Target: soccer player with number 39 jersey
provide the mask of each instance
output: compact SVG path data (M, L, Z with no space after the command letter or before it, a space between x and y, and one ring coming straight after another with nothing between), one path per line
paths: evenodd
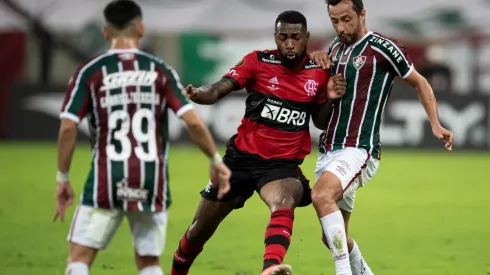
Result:
M253 51L236 64L222 79L212 85L196 89L191 86L186 87L192 101L201 104L212 104L232 92L244 89L249 93L245 103L245 114L236 134L229 140L224 160L232 172L230 192L221 199L216 197L216 189L209 185L202 193L202 198L193 222L182 238L174 257L171 275L187 275L194 260L203 249L204 244L213 234L222 220L234 209L240 208L256 191L270 208L271 217L264 236L265 249L262 275L280 274L289 275L293 272L289 265L281 264L287 252L293 230L294 210L297 206L305 206L311 203L309 185L298 166L311 151L311 138L309 132L310 115L315 123L317 117L328 116L333 100L343 95L345 88L345 81L339 76L329 77L329 72L322 69L307 57L306 48L309 35L305 16L296 11L286 11L279 15L275 23L275 39L278 50Z
M107 25L104 29L104 35L111 43L111 49L79 67L70 81L61 112L61 124L58 143L57 208L55 220L59 217L63 220L65 209L72 204L74 196L68 173L76 141L78 123L86 116L89 121L93 144L93 158L80 201L74 216L68 238L70 242L69 262L66 271L66 275L87 275L98 250L106 248L124 217L128 219L133 239L136 265L141 275L163 275L158 259L164 248L167 222L168 152L168 108L184 120L194 141L211 160L210 176L219 187L218 197L224 195L229 188L230 171L223 163L209 131L193 109L183 92L183 88L175 71L159 58L138 50L139 41L144 32L141 8L132 0L116 0L106 6L104 13Z
M437 111L437 104L432 90L426 79L417 72L404 48L399 43L380 34L368 30L365 23L366 15L362 0L327 0L330 18L338 37L331 44L327 53L320 51L310 55L315 62L325 68L330 67L332 74L342 74L347 82L346 95L334 103L332 115L324 117L318 124L324 131L320 138L320 152L315 170L316 183L312 191L312 200L323 228L323 240L332 252L337 275L373 275L372 271L363 258L358 246L351 237L347 237L348 222L354 207L355 192L373 177L378 168L381 152L381 145L379 131L382 114L390 93L395 77L400 77L414 87L426 111L435 137L444 141L446 149L452 150L453 134L441 126Z

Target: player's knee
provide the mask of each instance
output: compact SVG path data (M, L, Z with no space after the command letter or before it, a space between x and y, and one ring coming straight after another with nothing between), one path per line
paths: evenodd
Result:
M135 262L138 269L138 270L142 270L148 267L153 266L159 266L159 259L157 256L141 255L139 255L136 251L135 254Z
M340 183L334 179L324 178L326 179L321 178L315 185L312 190L311 198L313 203L315 206L324 205L334 204L338 201L342 199L343 191Z
M319 185L315 185L315 186L312 190L311 196L312 202L315 207L317 206L335 204L337 200L336 197L337 197L334 191L328 188L320 188L316 187Z
M269 206L272 212L273 212L280 209L294 209L299 202L294 196L290 195L282 195L278 194L278 195L271 198L267 203Z

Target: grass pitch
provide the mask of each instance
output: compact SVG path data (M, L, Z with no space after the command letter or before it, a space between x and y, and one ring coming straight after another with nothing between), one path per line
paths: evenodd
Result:
M490 259L488 248L490 241L490 154L449 153L441 152L401 151L385 151L377 175L365 188L359 190L350 230L360 247L367 261L376 274L403 275L490 275ZM56 162L56 148L54 144L18 143L2 143L0 147L0 248L0 274L31 275L63 275L67 254L68 245L65 240L71 222L53 223ZM231 214L205 248L191 270L191 275L260 275L263 250L263 237L269 218L268 208L255 195L242 209ZM162 265L166 273L170 270L171 258L180 238L191 221L200 196L198 192L207 184L207 161L195 148L173 146L170 151L170 182L174 203L170 210L166 250L162 258ZM292 244L285 262L292 264L296 275L324 275L335 274L330 252L321 244L320 225L311 206L297 210ZM127 224L124 222L108 250L100 253L92 269L92 275L122 275L137 274L132 259L132 244ZM72 164L71 177L78 196L87 173L91 156L87 144L79 144ZM317 153L313 152L301 167L308 177L313 180L313 170ZM68 213L70 221L74 207Z

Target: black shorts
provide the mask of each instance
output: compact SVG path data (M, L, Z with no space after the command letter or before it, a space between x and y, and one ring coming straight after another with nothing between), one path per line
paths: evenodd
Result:
M242 208L247 200L253 195L254 191L259 192L262 187L268 183L277 180L289 178L297 178L303 185L304 190L302 199L299 204L299 208L311 204L311 190L309 182L302 172L297 162L293 160L285 160L281 159L269 160L264 159L256 155L248 154L237 149L234 143L234 137L227 142L227 149L223 161L229 167L232 172L230 183L230 191L220 200L217 197L217 189L208 187L201 191L202 198L213 201L221 201L226 202L233 201L236 209Z

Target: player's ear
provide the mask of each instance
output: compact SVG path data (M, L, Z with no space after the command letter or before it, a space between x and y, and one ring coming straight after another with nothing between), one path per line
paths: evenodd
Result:
M366 9L362 9L361 13L360 14L361 19L365 20L366 18L367 13Z
M310 37L310 33L308 30L306 33L306 38L308 41Z
M104 27L102 30L103 35L106 40L109 40L110 38L109 31L107 27Z

